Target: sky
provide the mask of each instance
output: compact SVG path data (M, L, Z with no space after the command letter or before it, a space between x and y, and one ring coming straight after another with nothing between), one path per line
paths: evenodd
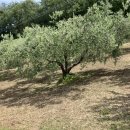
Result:
M13 2L20 2L25 0L0 0L0 3L6 3L7 4ZM34 1L39 2L41 0L36 0Z

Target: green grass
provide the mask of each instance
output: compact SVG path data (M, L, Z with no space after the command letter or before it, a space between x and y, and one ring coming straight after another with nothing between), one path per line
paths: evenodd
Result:
M58 120L52 120L45 122L47 123L42 124L41 128L39 129L42 130L84 130L86 129L82 127L82 129L80 125L73 122L72 124L71 120L62 120L64 119L60 120L56 119Z
M126 124L122 122L120 123L115 123L111 124L110 129L111 130L130 130L130 125Z
M111 111L109 111L111 110L107 108L103 108L100 112L101 115L106 116L104 115L109 115Z

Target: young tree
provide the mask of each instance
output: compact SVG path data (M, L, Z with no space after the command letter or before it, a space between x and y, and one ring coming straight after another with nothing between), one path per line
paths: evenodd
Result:
M85 65L89 62L97 62L95 61L105 62L108 56L116 56L118 51L120 43L121 44L126 33L125 26L125 21L121 14L109 15L110 11L96 5L89 9L87 14L84 16L75 16L71 18L66 21L65 20L58 22L56 27L44 27L36 26L32 28L27 27L24 31L23 39L25 40L22 47L17 44L13 48L17 54L14 53L14 51L8 51L8 53L11 57L10 58L15 61L17 67L23 72L32 76L36 74L40 71L46 70L47 69L56 70L60 68L64 79L74 67L81 63ZM10 60L9 59L6 61L6 65ZM11 58L15 55L18 57Z

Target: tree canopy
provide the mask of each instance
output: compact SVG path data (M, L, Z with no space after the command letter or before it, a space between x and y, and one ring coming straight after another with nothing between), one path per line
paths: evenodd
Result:
M127 19L124 18L121 13L113 14L115 15L110 15L111 11L103 6L99 6L98 7L96 3L93 7L89 8L88 12L83 16L72 16L74 17L67 20L62 20L56 23L56 26L50 27L43 26L41 27L38 25L31 27L26 27L24 31L22 36L17 39L13 39L13 37L5 37L0 46L1 53L0 55L1 59L0 65L1 63L1 68L8 68L17 67L20 73L33 77L35 75L39 72L47 70L51 70L55 71L61 68L63 76L64 77L69 74L72 68L81 63L86 66L88 62L94 62L98 61L102 62L106 62L108 57L113 57L115 58L118 53L119 47L127 33L127 28L126 23Z

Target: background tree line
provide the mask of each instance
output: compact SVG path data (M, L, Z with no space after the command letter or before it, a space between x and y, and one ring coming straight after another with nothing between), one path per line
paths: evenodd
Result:
M15 36L16 38L18 33L22 33L24 28L27 26L32 26L33 24L46 25L44 26L52 25L50 16L53 12L58 11L63 11L63 14L56 20L67 19L73 16L73 14L78 15L83 15L87 12L88 8L92 6L95 3L101 4L101 0L57 0L41 0L41 2L39 3L35 2L32 0L25 0L25 1L18 3L10 3L9 5L3 4L1 4L0 9L0 35L5 34L9 34L9 33L13 34L14 38ZM118 10L122 10L124 12L124 16L127 16L127 13L130 12L130 5L128 0L109 0L112 6L110 7L113 12L114 13L120 11ZM106 2L106 0L102 0L105 2Z

